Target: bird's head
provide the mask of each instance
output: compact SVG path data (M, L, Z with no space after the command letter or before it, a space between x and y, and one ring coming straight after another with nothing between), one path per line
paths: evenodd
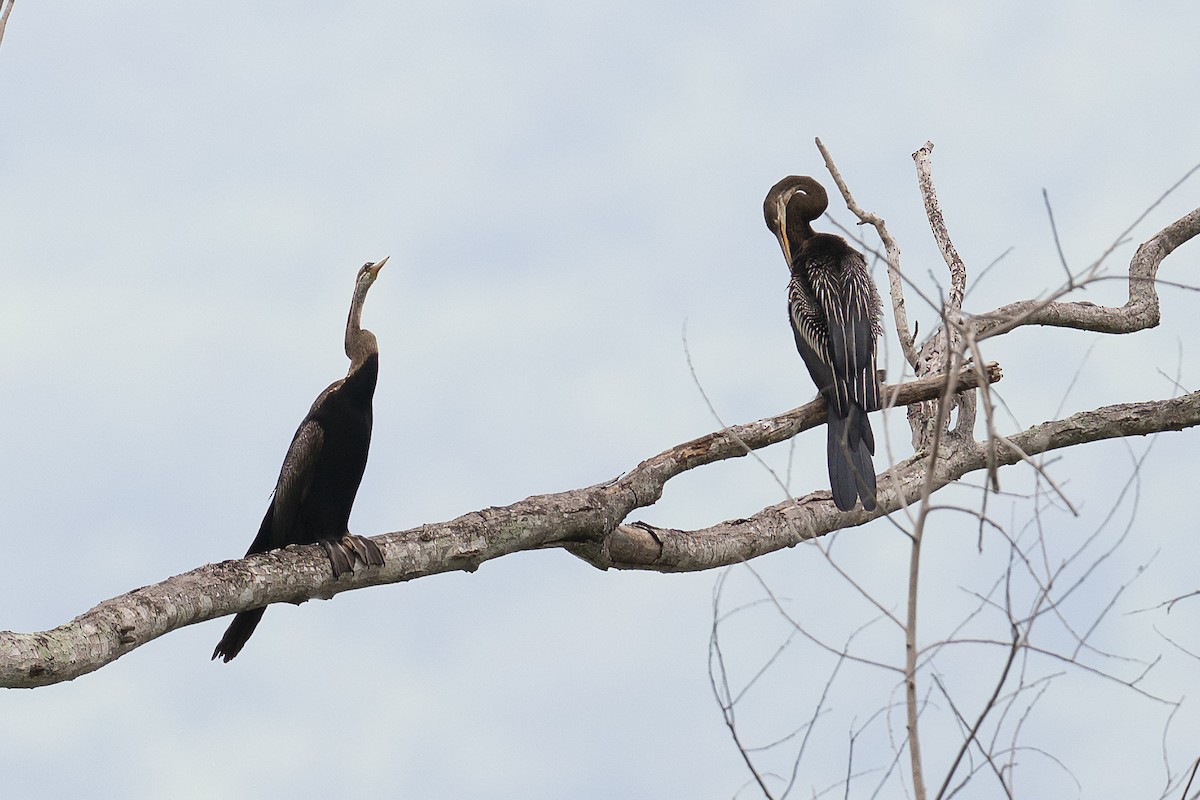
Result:
M765 222L777 239L789 264L792 257L791 246L796 243L789 241L789 214L793 228L799 224L807 228L809 223L821 215L828 206L828 196L823 187L814 179L808 176L788 176L775 184L768 193L763 204Z
M356 279L357 292L364 295L376 279L380 270L387 262L390 256L376 262L366 262L359 270Z

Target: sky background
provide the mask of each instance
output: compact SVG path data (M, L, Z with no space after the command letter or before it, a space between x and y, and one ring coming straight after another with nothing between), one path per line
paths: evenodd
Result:
M243 552L253 538L291 435L317 393L346 370L341 334L357 266L390 255L363 315L382 348L372 455L351 524L368 536L609 479L658 451L718 428L689 373L684 348L722 420L738 423L782 412L815 395L786 327L784 263L760 213L766 190L789 173L827 178L812 138L822 137L862 205L886 217L909 275L935 296L945 270L927 229L910 154L930 138L937 186L951 232L972 276L1013 248L970 292L966 309L977 312L1046 292L1063 280L1041 193L1048 190L1068 263L1083 268L1200 158L1198 8L1188 3L863 4L622 2L445 2L435 3L17 3L0 49L0 377L0 629L52 629L107 598ZM505 557L481 568L269 611L244 652L229 666L208 661L225 619L174 632L71 684L0 693L0 778L8 796L594 798L755 796L708 684L708 647L718 578L727 610L763 595L749 569L682 575L607 572L555 551ZM1105 652L1162 660L1146 680L1157 697L1196 696L1196 615L1188 606L1130 614L1195 590L1194 433L1075 449L1052 465L1082 516L1050 510L1039 519L1054 564L1101 531L1083 563L1126 538L1067 604L1082 630L1123 590L1094 639ZM1164 289L1161 327L1121 339L1029 328L989 343L984 353L1004 366L1005 431L1104 404L1167 397L1200 383L1194 333L1200 297ZM1165 704L1048 659L1028 665L1029 677L1062 672L1029 715L1016 781L1024 796L1154 797L1163 789ZM853 732L854 796L901 796L886 774L903 716L871 716L898 697L895 673L844 666L800 762L797 796L840 795ZM1008 556L995 538L980 556L969 515L936 515L924 563L925 642L947 635ZM756 560L752 567L797 619L838 645L877 615L810 545ZM685 529L751 514L783 497L764 467L747 459L682 475L640 519ZM738 722L750 743L771 742L808 722L834 665L826 653L796 640L745 700ZM836 556L888 609L902 609L907 551L899 529L884 519L836 538ZM735 685L745 684L791 631L771 606L757 604L723 624L722 640ZM1004 665L994 648L950 649L936 671L971 711ZM826 487L823 432L763 454L799 494ZM1111 262L1118 276L1139 242L1200 204L1195 178L1153 211ZM1030 471L1010 468L990 511L1014 533L1030 522ZM1164 747L1175 773L1200 755L1200 712L1191 700L1173 718ZM961 740L946 703L934 701L925 754L939 776ZM860 636L865 648L890 664L902 660L902 639L877 621ZM1162 278L1195 284L1200 245L1191 242L1166 261ZM912 452L901 411L875 423L899 460ZM762 756L764 768L789 775L796 748L790 743ZM1091 286L1080 299L1122 303L1122 282ZM883 350L890 375L902 373L889 315ZM937 314L910 297L909 314L929 333ZM1000 796L986 771L962 797ZM1152 440L1136 492L1120 493ZM978 502L969 490L950 490L946 502ZM1126 677L1141 666L1100 659Z

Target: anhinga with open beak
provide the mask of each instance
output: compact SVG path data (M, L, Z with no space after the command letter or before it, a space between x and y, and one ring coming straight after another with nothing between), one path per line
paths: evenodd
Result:
M335 578L352 571L355 560L369 566L382 566L385 560L375 542L348 532L348 520L367 462L372 429L372 402L378 375L378 344L374 335L361 327L362 310L366 295L388 258L364 265L358 272L345 334L345 352L351 363L347 375L327 387L317 398L295 434L282 465L276 487L257 534L246 555L260 553L294 544L321 544L328 555ZM265 607L237 613L211 657L229 661L239 653L263 615Z
M828 409L828 469L834 502L839 509L847 512L861 498L864 510L875 509L876 478L871 458L876 448L867 413L880 409L880 389L876 372L876 338L880 334L881 300L862 255L837 235L814 232L811 225L829 206L826 191L815 179L805 176L788 176L773 186L764 201L764 218L777 238L791 272L788 293L789 316L797 348Z

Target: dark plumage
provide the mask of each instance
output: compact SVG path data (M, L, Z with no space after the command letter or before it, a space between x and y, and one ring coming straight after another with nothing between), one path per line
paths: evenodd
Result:
M836 235L814 232L811 225L829 206L825 189L811 177L789 176L773 186L764 201L764 220L778 239L791 271L788 293L789 314L797 348L828 409L828 467L834 503L841 511L851 510L860 497L865 510L875 509L876 478L871 458L876 448L867 413L880 409L880 392L876 370L876 338L880 332L881 300L861 254Z
M366 294L388 258L364 265L358 272L345 335L345 352L352 362L346 377L333 383L319 395L296 432L287 453L272 498L258 532L246 555L265 552L292 544L320 544L326 549L335 578L353 570L355 559L369 566L383 566L383 556L374 541L348 533L348 520L366 465L372 430L372 401L378 373L378 344L372 332L361 328L361 313ZM229 661L239 653L263 615L265 607L237 613L211 657Z

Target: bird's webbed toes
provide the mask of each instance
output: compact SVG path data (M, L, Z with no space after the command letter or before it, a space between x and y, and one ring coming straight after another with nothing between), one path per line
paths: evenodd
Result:
M364 560L367 566L383 566L385 561L381 551L377 544L371 539L363 537L355 537L364 546L366 553Z
M384 565L384 559L378 546L370 539L352 534L346 534L339 539L322 540L322 544L329 556L335 578L353 571L356 561L368 567L376 567Z
M353 571L353 565L354 553L344 545L342 541L330 539L322 539L320 543L327 553L335 579Z
M353 534L346 534L342 539L342 543L351 550L360 562L367 566L382 566L384 562L381 551L371 539Z

